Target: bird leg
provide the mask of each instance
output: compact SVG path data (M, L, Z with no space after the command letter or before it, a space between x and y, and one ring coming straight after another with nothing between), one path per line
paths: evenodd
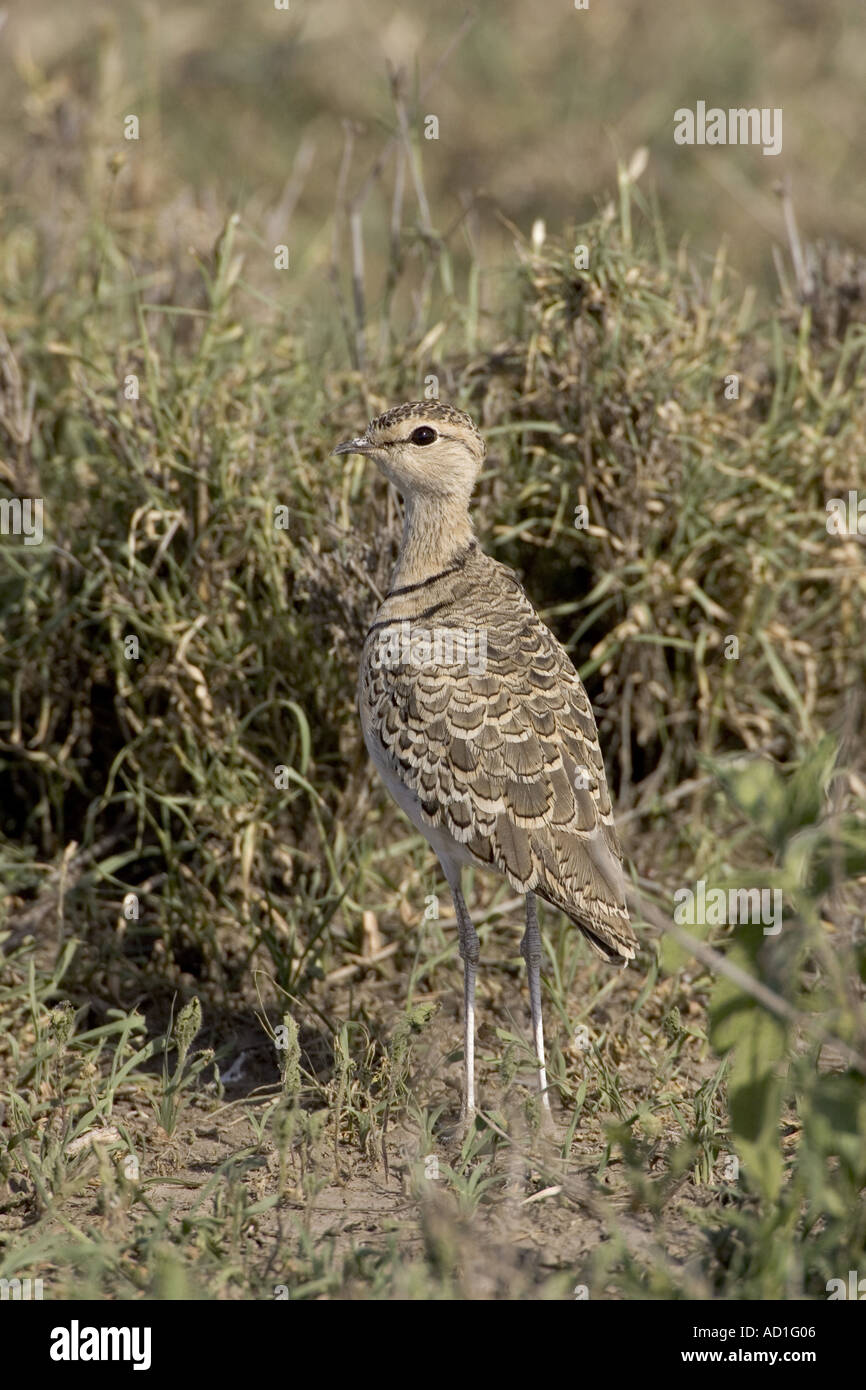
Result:
M451 885L458 926L459 951L464 964L464 1080L461 1119L469 1123L475 1115L475 1072L474 1065L475 1043L475 987L479 955L479 939L472 923L458 882Z
M529 892L526 896L526 929L521 944L521 953L527 962L533 1043L538 1069L538 1084L544 1110L549 1116L550 1106L546 1076L541 1002L540 971L542 946L538 922L535 893Z

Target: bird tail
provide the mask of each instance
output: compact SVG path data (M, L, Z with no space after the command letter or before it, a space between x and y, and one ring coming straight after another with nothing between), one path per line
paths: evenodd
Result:
M579 928L596 954L610 964L617 964L624 966L634 958L637 940L625 909L612 920L588 922L585 916L580 915L572 908L563 906L563 910Z
M631 926L625 899L625 881L618 843L612 828L583 837L561 837L560 856L554 862L554 872L547 872L535 888L536 893L561 910L578 926L597 955L609 963L625 963L634 958L637 939Z
M625 965L634 958L638 942L630 922L626 906L597 902L592 905L597 909L591 916L586 911L548 891L541 884L534 890L538 895L560 910L578 927L595 953L609 964Z

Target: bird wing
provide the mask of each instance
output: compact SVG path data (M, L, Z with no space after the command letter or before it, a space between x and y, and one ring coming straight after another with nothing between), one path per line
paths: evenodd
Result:
M487 558L487 584L472 588L473 607L487 637L483 660L480 640L468 659L444 661L436 650L406 661L404 649L396 660L375 663L366 648L360 697L388 767L418 799L424 822L447 832L475 863L502 873L518 892L533 891L565 912L583 931L596 951L608 960L633 958L635 938L628 920L622 862L592 707L568 655L537 615L512 572ZM439 625L467 623L466 594L450 605L437 604Z

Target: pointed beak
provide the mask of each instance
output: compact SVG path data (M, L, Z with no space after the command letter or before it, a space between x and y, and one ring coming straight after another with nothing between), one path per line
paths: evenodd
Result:
M353 453L368 454L372 446L366 436L360 436L360 437L344 442L332 451L334 455L339 455Z

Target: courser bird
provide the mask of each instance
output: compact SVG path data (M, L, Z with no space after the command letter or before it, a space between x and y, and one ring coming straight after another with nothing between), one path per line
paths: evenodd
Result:
M358 701L364 740L374 764L396 802L435 850L453 897L464 976L464 1078L461 1117L468 1122L475 1113L475 989L480 946L461 890L462 868L470 865L497 872L525 897L526 927L520 949L527 963L533 1044L542 1104L550 1112L545 1064L540 984L541 944L535 897L539 896L565 913L604 960L624 964L634 956L635 941L626 906L622 861L592 707L569 656L535 611L514 572L483 553L473 534L468 504L487 449L470 416L437 400L405 403L371 420L364 434L340 445L334 453L368 455L400 493L405 507L402 540L390 588L366 637L361 658Z

